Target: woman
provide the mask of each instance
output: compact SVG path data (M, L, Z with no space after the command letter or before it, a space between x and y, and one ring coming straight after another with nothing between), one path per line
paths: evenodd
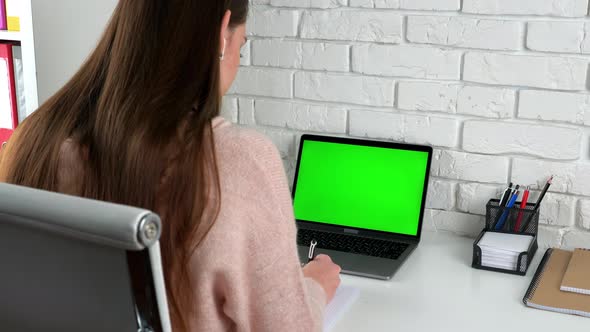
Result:
M0 156L0 181L151 209L163 218L161 245L171 317L175 331L308 331L321 329L323 308L333 295L339 283L339 268L326 256L320 256L302 269L296 254L294 217L285 176L277 150L268 140L254 132L233 127L219 117L221 96L227 92L237 72L240 48L245 42L245 25L248 9L248 0L144 0L121 0L98 46L71 80L22 124Z

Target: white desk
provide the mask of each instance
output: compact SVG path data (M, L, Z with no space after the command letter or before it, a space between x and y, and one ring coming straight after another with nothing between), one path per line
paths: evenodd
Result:
M575 332L590 331L590 319L581 317L533 309L523 305L522 300L545 249L538 249L532 265L525 276L512 275L488 271L478 270L471 268L472 246L474 239L463 238L449 234L425 232L419 246L389 282L349 276L342 276L342 284L360 287L360 296L332 331L337 332L383 331L426 332L464 331L475 332L529 332L552 331Z

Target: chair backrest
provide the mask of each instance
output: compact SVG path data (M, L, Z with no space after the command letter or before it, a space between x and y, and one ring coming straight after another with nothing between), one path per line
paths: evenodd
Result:
M158 242L161 228L159 217L151 211L1 183L0 184L0 330L25 332L42 331L84 332L113 331L167 332L171 331Z

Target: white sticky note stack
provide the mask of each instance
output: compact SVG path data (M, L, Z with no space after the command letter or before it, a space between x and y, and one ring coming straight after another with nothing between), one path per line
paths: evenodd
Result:
M533 240L533 236L522 234L511 234L491 232L486 232L477 244L481 248L482 254L481 266L493 267L503 269L516 270L519 255L523 252L527 252L530 245Z

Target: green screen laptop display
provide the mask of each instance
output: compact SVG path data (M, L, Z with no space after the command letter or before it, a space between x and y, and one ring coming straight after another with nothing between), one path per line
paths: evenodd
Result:
M403 150L387 148L305 140L301 154L294 199L295 219L307 221L417 236L428 164L428 152Z

